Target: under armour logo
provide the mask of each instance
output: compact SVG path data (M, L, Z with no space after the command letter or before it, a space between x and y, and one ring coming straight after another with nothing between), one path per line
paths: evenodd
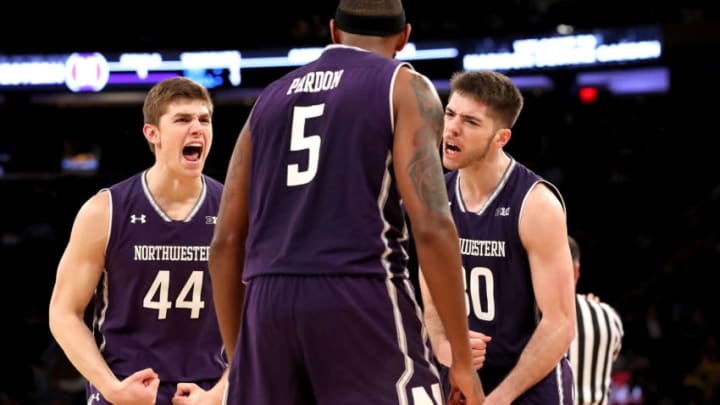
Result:
M206 216L205 218L206 222L204 223L209 224L216 224L217 218L216 216Z
M495 216L509 216L510 214L510 207L500 207L496 209Z
M139 221L141 223L145 223L146 221L146 215L144 214L137 216L134 214L133 213L130 217L130 219L131 223L135 223Z
M100 395L99 393L95 393L90 395L87 401L87 405L89 405L94 402L100 402Z

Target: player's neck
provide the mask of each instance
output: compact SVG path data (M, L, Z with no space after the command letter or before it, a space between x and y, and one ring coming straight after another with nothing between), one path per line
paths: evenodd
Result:
M470 199L477 201L485 201L495 189L505 174L510 164L511 160L502 150L494 156L487 156L474 164L463 168L459 170L461 191L465 200Z
M384 38L361 37L361 38L354 37L349 39L346 38L343 42L342 45L350 46L358 48L384 56L390 58L394 58L395 52L395 47Z
M203 183L200 176L183 176L172 175L168 170L164 170L160 167L154 166L146 172L146 178L149 190L158 204L165 209L164 205L181 205L188 204L193 205L201 193L203 188Z

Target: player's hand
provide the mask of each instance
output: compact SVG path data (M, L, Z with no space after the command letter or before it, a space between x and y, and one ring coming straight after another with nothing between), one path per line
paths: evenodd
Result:
M157 394L160 381L158 375L150 367L136 372L121 381L119 385L111 392L103 395L111 402L116 405L154 405L156 402Z
M486 357L487 349L487 343L491 341L491 337L479 332L470 330L469 333L473 367L478 371L483 365ZM446 340L442 340L436 349L434 348L435 355L438 361L443 365L449 368L452 363L452 352L450 343Z
M462 393L454 384L451 384L450 391L450 393L447 401L447 405L464 405L467 403L466 402Z
M220 405L222 402L222 393L214 392L217 390L210 390L206 391L196 384L192 383L178 383L175 394L172 399L172 405Z
M487 349L487 344L492 338L482 333L470 330L469 333L471 350L472 354L472 364L475 369L478 370L483 366L486 357Z
M455 401L447 403L450 405L479 405L483 403L485 398L482 386L480 382L478 373L474 368L464 365L453 365L450 370L450 382L451 390L456 388L460 393L451 393L447 401Z

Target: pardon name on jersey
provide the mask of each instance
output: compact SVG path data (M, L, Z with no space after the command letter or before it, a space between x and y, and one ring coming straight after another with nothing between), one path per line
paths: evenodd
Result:
M462 255L492 257L506 257L505 241L499 241L477 240L460 238L460 249Z
M209 246L185 246L163 245L134 245L134 261L208 261Z
M336 71L322 71L310 72L299 78L294 78L287 92L287 95L303 92L306 93L314 93L333 89L338 87L344 70L338 70Z

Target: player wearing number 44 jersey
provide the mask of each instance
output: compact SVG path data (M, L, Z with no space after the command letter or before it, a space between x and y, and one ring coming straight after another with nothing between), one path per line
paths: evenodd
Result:
M59 264L49 312L50 329L69 359L88 382L87 404L169 405L221 403L225 383L226 362L213 303L210 278L207 270L208 252L222 191L222 184L201 173L213 139L212 120L213 105L205 87L185 78L173 78L158 83L148 92L143 109L145 124L142 130L156 158L152 167L95 194L79 210L72 229L69 242ZM92 332L84 321L84 313L92 298L94 305Z
M503 151L523 104L522 94L509 78L496 72L462 72L452 77L450 96L446 107L443 140L443 163L450 172L446 174L447 191L450 197L451 209L458 231L465 277L468 316L474 353L485 361L475 361L487 397L485 404L525 404L572 405L572 375L565 354L574 334L575 318L573 267L568 247L564 200L556 188ZM447 355L448 343L437 320L432 296L425 293L421 277L426 319L433 346L441 364L451 364Z

